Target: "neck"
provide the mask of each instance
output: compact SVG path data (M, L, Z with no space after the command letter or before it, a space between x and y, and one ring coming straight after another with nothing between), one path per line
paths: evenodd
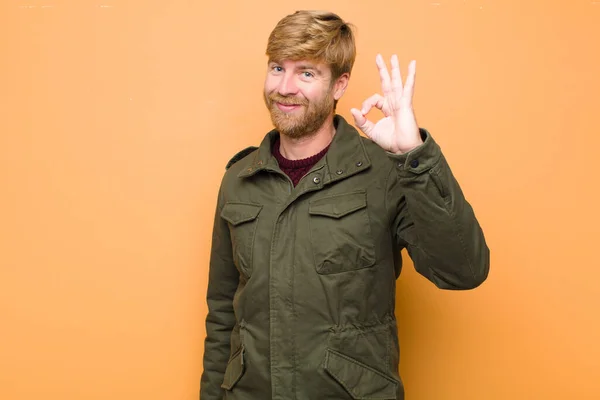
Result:
M289 160L297 160L307 158L319 153L330 144L335 133L335 128L333 122L333 114L331 114L316 132L301 138L296 139L290 138L284 135L280 135L280 154Z

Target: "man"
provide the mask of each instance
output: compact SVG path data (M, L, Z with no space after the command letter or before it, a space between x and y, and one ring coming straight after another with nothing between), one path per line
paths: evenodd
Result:
M355 57L353 29L334 13L302 11L283 18L272 31L267 45L268 68L263 95L275 127L259 145L242 151L229 162L219 191L209 272L207 331L200 398L204 400L231 399L242 400L404 399L404 389L398 373L399 350L395 312L395 281L401 271L401 250L406 248L418 272L441 289L473 289L487 278L490 254L481 229L440 149L427 130L418 128L412 106L416 64L411 61L405 85L402 81L397 56L391 58L391 75L381 55L376 58L383 92L366 100L360 109L351 109L355 125L369 137L363 137L334 110L346 89ZM382 111L385 117L375 124L365 117L373 107Z

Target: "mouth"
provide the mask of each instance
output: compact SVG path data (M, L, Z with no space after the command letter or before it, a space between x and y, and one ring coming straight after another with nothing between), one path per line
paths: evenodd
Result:
M281 111L286 112L291 112L296 110L300 108L302 106L298 104L284 104L277 102L277 106Z

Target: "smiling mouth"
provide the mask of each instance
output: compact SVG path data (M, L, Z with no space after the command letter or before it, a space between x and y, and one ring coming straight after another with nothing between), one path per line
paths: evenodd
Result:
M277 104L276 102L278 108L283 111L292 111L302 106L298 104L285 104L277 102Z

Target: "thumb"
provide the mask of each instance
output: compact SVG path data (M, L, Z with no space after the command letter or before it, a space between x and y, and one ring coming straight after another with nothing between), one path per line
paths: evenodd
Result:
M358 109L354 108L350 110L355 122L355 125L362 131L367 135L372 128L372 122L367 119Z

